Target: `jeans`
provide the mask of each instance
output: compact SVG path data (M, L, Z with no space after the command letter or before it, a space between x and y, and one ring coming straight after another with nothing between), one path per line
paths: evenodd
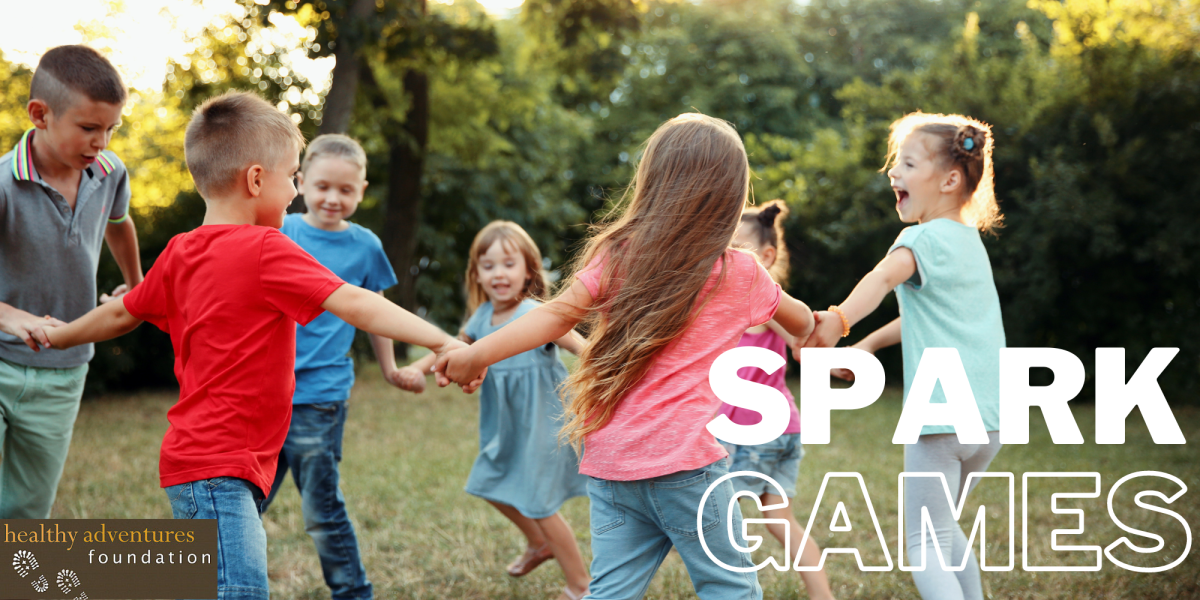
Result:
M799 433L782 435L774 441L754 446L735 445L721 442L729 454L728 463L730 472L745 471L757 472L772 477L781 485L785 494L789 498L795 497L799 466L804 454ZM736 477L731 480L736 491L748 491L758 496L768 493L778 493L765 479L747 477Z
M274 482L263 508L264 513L280 489L290 469L302 499L302 511L306 530L315 544L326 583L331 591L333 600L373 599L373 589L365 574L354 529L346 511L343 495L339 487L339 465L342 455L343 430L347 412L346 401L326 403L294 405L289 432L281 452Z
M166 487L165 491L171 503L174 519L216 519L218 530L218 600L265 600L269 598L267 566L266 534L259 515L263 494L257 486L243 479L231 477L218 477Z
M712 483L727 473L725 459L704 467L638 481L613 481L591 478L588 489L591 503L592 577L588 598L593 600L638 599L643 597L655 573L673 546L678 550L698 596L704 600L761 600L762 592L754 572L738 573L724 569L707 556L700 543L697 527L697 514L702 496ZM727 519L732 519L734 535L740 535L742 518L739 504L729 505L734 492L731 482L727 479L714 489L704 506L701 523L706 543L715 556L728 565L746 568L753 566L749 554L739 552L730 544L727 534Z
M49 519L66 460L88 368L87 364L71 368L46 368L30 367L0 360L0 484L0 519Z

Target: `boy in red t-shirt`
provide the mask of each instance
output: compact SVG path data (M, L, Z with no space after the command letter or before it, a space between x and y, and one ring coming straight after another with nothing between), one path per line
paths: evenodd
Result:
M138 288L65 326L43 328L53 347L62 348L119 337L146 320L171 335L181 398L168 412L169 425L160 454L160 481L170 498L175 518L218 519L218 594L223 598L268 598L266 536L259 515L260 504L272 485L280 450L288 432L294 387L295 323L306 324L327 310L360 330L427 347L439 354L466 345L378 295L342 281L279 231L286 208L296 194L293 180L304 138L289 118L256 95L232 92L209 100L197 109L186 132L185 150L188 167L207 208L204 221L196 230L174 236Z

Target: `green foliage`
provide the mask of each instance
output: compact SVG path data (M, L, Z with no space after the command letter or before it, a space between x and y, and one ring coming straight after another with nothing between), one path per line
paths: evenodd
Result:
M1161 379L1171 400L1192 401L1200 381L1200 244L1191 233L1200 223L1200 182L1193 176L1200 150L1200 8L1177 0L1000 0L855 0L689 2L610 0L527 0L518 19L493 19L474 2L430 3L425 16L416 2L376 2L365 21L347 18L353 0L273 0L202 34L190 59L174 65L161 95L146 92L134 96L113 147L130 166L144 261L148 266L173 233L194 227L203 211L181 164L182 125L196 103L227 88L256 89L290 112L311 136L321 120L323 86L298 78L288 60L295 47L314 58L332 55L337 43L359 42L370 76L359 92L350 134L362 140L370 158L368 196L354 220L381 232L391 154L410 102L402 85L404 70L417 66L430 76L430 128L422 185L416 285L422 313L450 330L463 318L461 284L468 246L478 229L493 218L513 219L528 229L554 268L566 262L587 221L628 183L642 141L663 121L691 109L727 119L743 134L754 173L754 200L784 198L792 208L786 235L794 258L789 292L818 308L842 300L902 229L882 166L889 123L912 110L969 114L994 125L997 193L1008 225L988 243L1011 346L1061 346L1086 359L1099 346L1126 346L1133 363L1152 346L1179 346L1185 350ZM89 379L95 386L169 382L164 341L144 329L105 348ZM25 127L24 102L30 70L0 61L0 141L11 146ZM289 13L309 30L303 39L279 43L271 18ZM892 300L852 334L862 335L896 315ZM111 261L101 261L102 287L120 281ZM880 356L893 366L900 358L894 350Z

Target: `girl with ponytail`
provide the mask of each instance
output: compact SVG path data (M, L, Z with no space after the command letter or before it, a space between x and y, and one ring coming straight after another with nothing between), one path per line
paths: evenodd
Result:
M739 378L775 388L790 401L790 420L782 435L774 441L754 446L740 445L721 442L730 455L730 472L746 471L765 474L780 483L788 498L795 497L799 465L804 454L801 442L799 413L794 398L785 382L786 367L769 374L754 367L744 367L738 373ZM743 214L732 245L755 253L760 263L778 284L786 287L789 269L789 255L784 239L783 222L789 211L782 200L774 200L757 209L747 209ZM775 493L765 480L755 477L736 477L731 480L736 491L747 491L759 497L764 517L770 520L767 530L783 544L791 544L788 556L799 556L801 566L814 566L820 563L821 550L810 536L801 549L805 531L796 520L788 501ZM788 349L796 345L796 339L773 320L765 324L749 328L742 335L737 346L756 346L770 350L786 358ZM831 600L833 596L825 570L800 572L811 600ZM759 413L723 403L719 412L738 425L754 425L763 418Z
M915 400L908 397L919 362L926 348L955 349L967 376L982 423L972 427L981 437L972 443L960 443L958 435L968 433L948 425L925 425L914 443L905 443L904 472L943 475L944 479L926 476L910 478L904 488L904 516L908 559L918 591L925 600L983 600L978 562L947 501L947 488L953 495L953 506L961 506L977 479L968 479L969 473L985 471L999 450L999 350L1005 346L1005 333L990 263L980 233L992 233L1002 221L993 191L992 138L989 125L962 115L923 114L912 113L892 123L887 166L901 222L918 223L903 230L882 261L862 279L842 305L817 313L818 325L805 347L833 347L894 288L899 300L900 317L853 345L872 354L880 348L902 343L904 370L904 400L936 405L948 401L939 384ZM921 515L927 509L935 534L927 536ZM833 374L848 377L845 370Z
M729 247L748 197L750 171L742 140L727 122L691 112L665 122L647 141L634 178L612 222L599 226L587 242L574 276L558 297L460 352L448 354L435 365L440 384L476 376L487 365L562 337L584 318L591 322L590 335L576 370L566 382L570 393L564 436L585 450L579 470L590 477L592 574L589 598L641 598L672 546L678 550L700 599L762 598L750 555L730 544L726 531L742 532L742 517L729 479L716 483L727 471L725 450L706 429L720 403L708 384L708 370L719 355L735 347L745 330L773 319L794 336L806 340L814 325L809 307L785 294L751 253ZM745 572L721 568L710 556ZM711 487L708 502L700 502Z

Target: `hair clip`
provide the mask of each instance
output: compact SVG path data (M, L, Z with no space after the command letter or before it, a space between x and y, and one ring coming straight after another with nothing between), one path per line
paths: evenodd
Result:
M966 137L963 142L963 146L966 150L970 151L975 147L975 143L973 137Z

